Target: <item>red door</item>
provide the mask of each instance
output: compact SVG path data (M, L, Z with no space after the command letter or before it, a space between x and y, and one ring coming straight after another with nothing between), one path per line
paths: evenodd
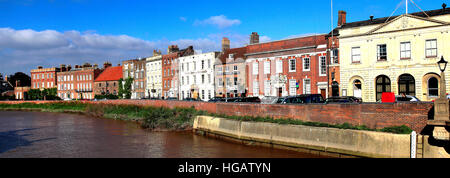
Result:
M326 96L326 89L321 89L320 92L321 96L322 94L323 99L324 99L328 98Z

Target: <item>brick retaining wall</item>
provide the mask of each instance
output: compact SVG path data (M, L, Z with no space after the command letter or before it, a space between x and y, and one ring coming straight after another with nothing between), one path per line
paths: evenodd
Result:
M432 111L433 103L412 103L408 104L404 103L384 104L375 103L355 104L329 104L325 105L321 104L295 105L269 105L255 104L233 103L219 103L197 102L159 100L158 100L109 100L105 101L87 102L90 103L120 104L128 104L144 106L152 106L173 108L176 107L194 107L199 110L204 110L212 113L242 116L270 116L276 118L291 118L305 121L318 122L333 124L339 124L348 123L354 125L365 125L370 128L380 129L385 127L406 125L419 133L425 128L428 118L429 112ZM23 101L0 101L0 103L8 103L13 104L20 103ZM34 103L44 103L47 101L30 101Z

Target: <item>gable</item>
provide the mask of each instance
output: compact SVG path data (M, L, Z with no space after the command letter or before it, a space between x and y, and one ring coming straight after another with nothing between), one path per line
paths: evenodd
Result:
M380 33L395 31L401 30L412 29L429 27L449 24L449 23L427 18L419 17L411 15L407 14L409 15L402 15L387 23L382 24L367 33L367 34Z

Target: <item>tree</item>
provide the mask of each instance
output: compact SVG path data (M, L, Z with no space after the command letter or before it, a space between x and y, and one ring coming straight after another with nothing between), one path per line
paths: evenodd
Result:
M131 97L131 90L132 84L134 80L133 78L128 78L124 80L126 81L124 83L122 78L121 80L120 78L119 83L119 90L118 92L119 98L126 99L130 99Z
M16 81L20 81L19 87L20 85L20 87L25 86L31 86L31 77L26 74L21 72L18 72L13 75L11 75L8 79L8 80L11 84L12 85L15 87L16 85Z

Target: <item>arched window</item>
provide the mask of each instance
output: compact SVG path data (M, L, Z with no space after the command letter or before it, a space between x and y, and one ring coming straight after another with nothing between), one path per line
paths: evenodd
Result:
M399 94L403 94L408 95L415 96L415 80L413 76L409 74L404 74L400 76L399 77L398 83L399 89Z
M391 92L391 83L390 79L386 76L385 75L381 75L376 78L376 101L382 100L381 99L382 93L387 92Z
M437 78L433 77L429 78L428 82L427 86L428 84L428 96L433 97L437 97L439 92L438 86L438 82L439 83Z
M362 84L360 80L356 79L355 81L354 79L353 86L353 96L355 97L362 98Z

